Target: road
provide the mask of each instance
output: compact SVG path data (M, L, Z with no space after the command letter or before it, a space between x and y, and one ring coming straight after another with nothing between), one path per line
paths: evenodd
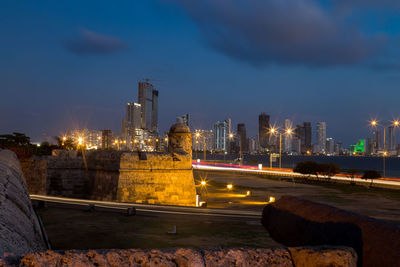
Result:
M222 171L244 173L250 173L257 174L281 176L290 177L302 177L303 175L299 173L296 173L291 170L287 169L270 169L264 168L260 169L254 166L243 166L230 164L210 163L199 163L194 161L192 165L194 169L199 170ZM375 186L379 185L383 187L391 188L396 189L400 189L400 180L384 178L379 179L374 179L373 183ZM330 179L335 180L339 182L346 182L350 183L352 181L358 184L371 184L371 179L363 179L355 177L353 178L341 174L341 175L332 176ZM319 175L319 178L323 178L324 176ZM311 175L312 178L317 176Z
M172 215L209 216L207 217L223 217L249 219L261 219L261 213L259 212L222 209L201 208L195 207L174 206L154 205L148 204L126 203L80 199L39 195L31 194L30 196L32 201L43 201L47 203L55 204L68 207L85 208L93 207L95 208L111 210L122 212L127 212L127 208L135 207L137 214L147 214Z

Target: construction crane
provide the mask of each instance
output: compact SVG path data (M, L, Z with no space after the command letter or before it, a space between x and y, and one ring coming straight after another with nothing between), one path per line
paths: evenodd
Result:
M153 79L147 78L143 78L141 79L145 82L155 81L156 82L162 82L162 80Z

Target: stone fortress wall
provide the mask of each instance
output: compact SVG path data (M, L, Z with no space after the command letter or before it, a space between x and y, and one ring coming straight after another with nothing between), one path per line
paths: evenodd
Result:
M15 254L23 254L46 249L45 241L37 218L32 206L18 159L14 153L8 150L0 150L0 256L6 252L12 252Z
M189 128L182 124L176 124L171 127L169 134L169 145L167 153L156 153L113 151L83 151L81 156L75 151L54 151L53 156L34 158L21 163L23 167L30 194L47 194L47 195L110 201L157 204L176 205L186 205L191 206L195 205L196 192L192 168L191 132Z

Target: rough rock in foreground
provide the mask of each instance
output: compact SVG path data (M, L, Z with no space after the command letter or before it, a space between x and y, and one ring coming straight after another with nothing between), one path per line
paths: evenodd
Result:
M143 250L139 249L121 250L92 250L86 251L80 250L38 252L26 255L18 262L10 263L10 266L19 264L19 266L168 266L225 266L284 266L306 266L310 267L317 266L356 266L357 256L353 249L342 247L325 247L303 248L299 248L245 249L196 250L192 249L160 250ZM0 266L6 266L8 259L4 257L2 265L0 258Z
M263 211L262 223L268 231L273 239L286 246L314 246L323 245L352 247L357 253L359 259L358 266L400 266L400 227L396 225L388 223L326 205L290 196L283 196L276 202L265 207ZM296 257L292 252L292 256Z

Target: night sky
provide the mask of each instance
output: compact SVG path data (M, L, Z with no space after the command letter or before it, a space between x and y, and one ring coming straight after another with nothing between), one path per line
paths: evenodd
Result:
M68 129L79 128L120 130L126 102L137 102L137 82L144 78L154 79L154 84L159 91L159 127L161 133L167 130L178 115L191 114L194 128L210 129L213 123L231 116L235 129L237 123L244 122L250 136L256 136L259 113L264 112L271 115L271 121L280 124L286 118L292 119L295 125L309 120L314 128L317 121L327 122L327 136L348 145L370 135L368 120L375 118L388 121L400 116L400 37L400 1L396 0L209 0L193 1L177 0L107 1L1 0L0 8L0 134L18 131L31 136L33 141L41 141L47 136L62 135Z

